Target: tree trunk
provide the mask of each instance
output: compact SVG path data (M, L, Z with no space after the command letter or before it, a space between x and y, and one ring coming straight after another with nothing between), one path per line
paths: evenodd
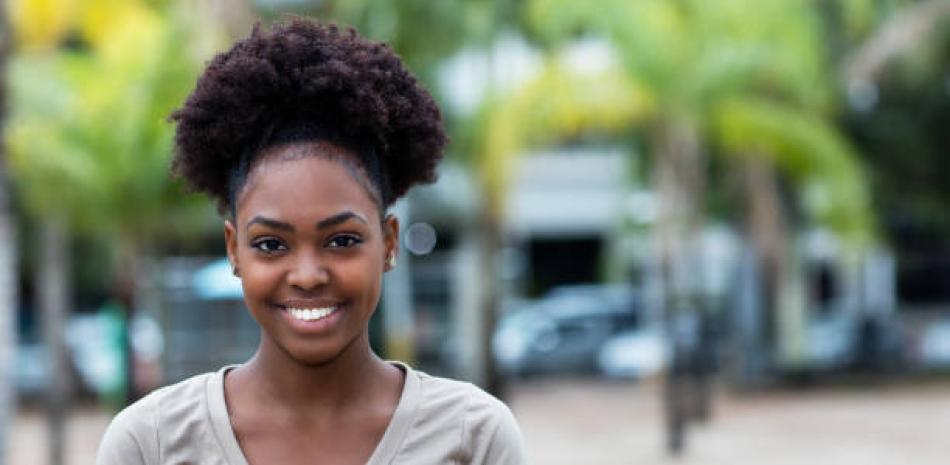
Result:
M775 311L784 267L784 258L787 239L785 233L784 216L773 167L766 162L759 160L749 160L742 165L742 171L745 176L745 182L747 209L747 229L752 245L761 264L762 283L766 315L765 340L771 345L770 349L775 349L776 337Z
M15 414L13 372L17 333L15 328L18 299L17 260L15 241L16 225L9 190L7 167L5 161L4 146L0 142L0 465L8 464L9 456L9 425ZM6 9L0 6L0 137L5 127L7 104L6 66L11 50L10 30L6 15Z
M800 272L795 265L793 251L790 247L789 228L775 170L771 163L763 160L751 160L743 163L742 170L746 178L747 218L748 233L757 256L761 262L764 309L766 313L765 325L762 329L765 333L768 351L772 356L767 366L777 362L789 366L801 362L801 346L805 328L804 304L800 300L802 282Z
M482 378L486 391L499 398L503 398L506 393L506 385L496 365L492 349L492 337L497 323L499 311L499 288L498 277L496 272L498 268L497 258L502 242L501 223L497 215L484 214L480 223L480 229L478 238L480 267L483 271L485 279L480 281L484 286L482 293L481 325L479 329L481 356Z
M69 268L69 251L65 223L59 218L47 219L43 225L41 241L40 262L37 268L36 287L37 300L42 317L44 335L49 361L49 383L47 387L47 405L49 432L49 464L54 465L62 465L64 461L65 425L71 392L70 373L65 342L66 328L70 301Z
M706 183L705 168L696 131L689 122L674 120L661 127L654 137L655 154L654 183L658 198L658 219L654 237L662 281L663 301L662 308L669 309L676 304L676 300L686 297L698 290L698 278L694 264L698 255L689 249L696 243L697 231L701 227L704 202L703 195Z
M940 30L939 25L950 13L950 2L943 0L928 0L910 4L886 19L881 27L855 51L843 60L843 72L846 83L850 86L859 85L872 85L877 82L889 63L921 44L933 39L932 35Z
M693 383L690 360L695 359L698 340L698 328L691 324L699 315L697 311L698 283L696 259L702 255L690 250L697 242L697 231L702 222L703 200L702 194L705 188L705 170L696 130L688 121L671 118L662 124L654 135L654 183L658 198L658 221L654 231L654 243L657 265L655 280L659 280L659 306L670 342L671 362L665 377L663 405L667 424L667 448L670 453L679 454L685 447L685 427L693 412L696 399L701 398L693 390L701 384Z
M132 326L135 308L135 299L139 260L137 254L137 249L130 240L126 240L120 245L119 256L119 264L117 268L114 286L115 295L124 313L124 323L123 348L125 367L125 393L126 405L130 405L140 398L140 394L137 381L135 353L132 342Z

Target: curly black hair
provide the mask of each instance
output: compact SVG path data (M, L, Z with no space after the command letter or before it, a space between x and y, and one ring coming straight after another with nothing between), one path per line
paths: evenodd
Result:
M229 51L217 55L208 65L185 104L169 117L177 123L172 173L185 179L192 189L215 197L221 212L234 212L235 195L244 183L249 166L264 149L288 142L330 141L353 151L375 187L383 211L416 184L434 182L436 166L448 141L437 105L388 45L367 40L351 28L344 29L293 16L274 24L268 32L257 25L248 37L236 43Z

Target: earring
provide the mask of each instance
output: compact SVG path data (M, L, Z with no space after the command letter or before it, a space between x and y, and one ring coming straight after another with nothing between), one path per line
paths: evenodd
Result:
M232 266L232 273L235 277L239 277L240 275L239 270L237 266Z
M396 267L396 259L395 254L391 253L390 253L388 257L387 263L390 269L392 269Z

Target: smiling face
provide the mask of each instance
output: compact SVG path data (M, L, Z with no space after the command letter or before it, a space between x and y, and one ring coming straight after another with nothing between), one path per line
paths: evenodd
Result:
M262 328L262 350L276 349L297 362L309 365L320 365L331 362L349 350L368 350L368 322L378 303L382 274L387 268L388 256L397 253L398 221L390 216L381 221L380 208L370 193L368 177L340 157L352 156L343 149L327 144L296 144L270 149L251 169L245 185L236 198L235 218L224 225L229 258L239 271L248 309Z

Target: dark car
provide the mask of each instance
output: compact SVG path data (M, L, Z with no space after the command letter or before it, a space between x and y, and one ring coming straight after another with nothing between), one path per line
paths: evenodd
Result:
M592 372L597 369L596 358L604 342L620 332L636 328L642 318L642 308L638 294L633 288L625 286L577 285L555 288L540 299L529 303L503 317L493 337L493 351L500 370L510 375L520 375L542 373L563 373Z

